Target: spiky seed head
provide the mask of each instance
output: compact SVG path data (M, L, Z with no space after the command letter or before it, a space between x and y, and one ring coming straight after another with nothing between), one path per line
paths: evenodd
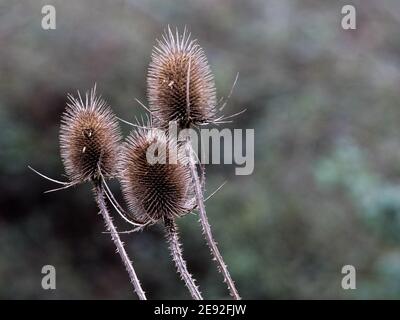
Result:
M167 127L170 121L176 121L180 128L187 128L194 124L200 124L212 122L215 117L216 95L215 83L206 57L202 48L198 45L196 40L191 40L190 35L185 30L181 36L177 29L174 35L169 26L168 29L162 37L162 40L157 40L157 44L153 49L151 62L149 67L147 80L148 84L148 99L153 118L155 124L165 128Z
M161 130L155 129L140 129L131 133L122 147L122 154L120 164L120 176L123 194L131 212L135 219L145 223L149 221L155 222L163 218L172 218L185 215L194 205L194 192L192 186L190 173L185 155L183 149L175 144ZM149 161L149 155L148 150L151 149L156 158L165 161Z
M96 96L96 87L94 87L90 93L86 93L85 101L83 101L79 93L79 99L69 95L69 101L66 109L62 116L60 132L60 141L61 155L65 168L67 174L70 180L77 183L95 179L99 177L99 170L106 178L116 175L117 171L117 159L121 137L117 120L110 108L100 96Z

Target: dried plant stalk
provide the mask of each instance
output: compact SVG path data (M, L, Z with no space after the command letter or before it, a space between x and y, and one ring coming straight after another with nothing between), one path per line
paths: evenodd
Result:
M140 300L147 300L145 293L142 288L139 280L134 269L130 260L126 252L123 244L119 237L117 230L112 221L112 219L108 211L104 198L104 190L100 181L95 183L95 187L94 192L96 201L100 210L100 212L104 219L106 226L107 230L110 232L112 240L114 243L128 273L132 284Z
M202 226L204 236L210 249L212 255L218 266L219 271L221 272L224 278L224 281L227 285L231 296L236 300L242 300L238 292L228 270L227 266L224 261L215 241L214 241L212 233L210 224L207 217L201 183L198 175L191 145L190 139L188 136L186 143L186 153L189 160L189 166L193 179L194 187L197 200L198 209L200 217L200 222Z
M165 221L166 237L168 242L172 257L178 272L181 276L181 278L185 283L193 299L198 300L203 300L202 296L197 285L196 286L195 281L192 276L187 269L186 263L183 257L181 246L179 239L178 230L177 226L174 220L166 218Z

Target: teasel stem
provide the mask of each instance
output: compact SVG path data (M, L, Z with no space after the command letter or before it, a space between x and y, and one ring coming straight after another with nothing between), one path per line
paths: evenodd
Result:
M129 258L126 252L123 244L119 237L117 230L112 221L112 219L108 211L104 197L105 192L101 180L96 180L98 181L94 181L94 188L95 198L99 208L100 212L104 219L107 229L110 233L113 241L129 275L131 282L134 287L134 289L140 300L147 300L145 293L142 288L139 280L133 267L132 263Z
M164 218L164 222L166 231L166 237L169 244L169 248L171 252L172 257L178 272L185 283L191 295L194 300L203 300L201 293L198 287L195 283L195 280L189 272L188 272L186 263L183 257L183 254L181 248L181 244L179 239L178 228L174 220L169 218Z
M224 278L224 281L227 285L231 296L236 300L242 300L238 292L228 270L227 266L224 261L215 241L214 241L212 233L210 224L207 217L201 183L197 171L193 153L194 153L191 144L190 136L188 136L186 140L186 150L188 161L194 185L195 193L197 201L200 220L204 235L211 252L211 254L216 262L219 270L222 274Z

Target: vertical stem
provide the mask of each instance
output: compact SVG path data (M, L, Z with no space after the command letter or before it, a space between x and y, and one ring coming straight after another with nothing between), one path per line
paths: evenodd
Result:
M186 150L190 169L194 185L197 202L200 218L200 220L204 234L212 255L217 264L219 270L222 274L224 278L224 282L227 284L230 294L236 301L241 299L224 261L215 241L214 241L210 225L207 216L205 208L203 195L200 180L197 171L194 159L193 152L189 135L186 141Z
M170 251L176 267L182 279L185 283L193 299L198 300L203 300L203 299L199 290L195 283L195 281L190 273L188 272L185 260L184 260L178 233L177 225L173 219L165 218L166 237L169 244Z
M95 186L95 198L101 213L104 219L107 229L110 233L113 241L128 273L132 284L133 284L135 292L136 292L140 300L147 300L145 293L142 288L139 280L133 267L132 263L129 258L126 252L123 244L119 237L117 230L112 221L112 219L108 211L106 204L104 200L104 190L102 186L100 181L94 182Z

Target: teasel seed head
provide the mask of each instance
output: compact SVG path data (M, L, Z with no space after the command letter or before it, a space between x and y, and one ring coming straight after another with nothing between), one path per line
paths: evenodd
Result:
M215 83L206 57L202 48L198 45L196 40L191 40L186 28L181 36L177 29L174 35L168 26L168 31L163 35L162 40L157 40L157 44L153 49L151 62L149 67L147 80L148 84L148 97L150 109L152 113L154 123L165 129L170 121L177 121L179 128L188 128L192 125L201 124L212 122L215 117L216 95Z
M123 193L131 213L136 220L146 223L150 221L154 223L161 219L166 218L170 219L182 216L188 213L193 207L195 202L194 191L192 186L190 173L184 151L182 148L171 142L161 130L152 128L153 129L140 129L131 133L123 145L121 160L119 163L119 172ZM147 153L150 148L155 148L157 157L166 161L153 163L149 162Z
M61 122L60 135L60 141L61 155L65 168L67 174L71 182L78 183L99 178L99 170L105 178L115 176L117 172L117 161L121 137L117 120L110 108L100 96L96 96L96 85L90 93L86 93L85 101L83 101L79 93L78 99L70 95L66 110L63 114Z

